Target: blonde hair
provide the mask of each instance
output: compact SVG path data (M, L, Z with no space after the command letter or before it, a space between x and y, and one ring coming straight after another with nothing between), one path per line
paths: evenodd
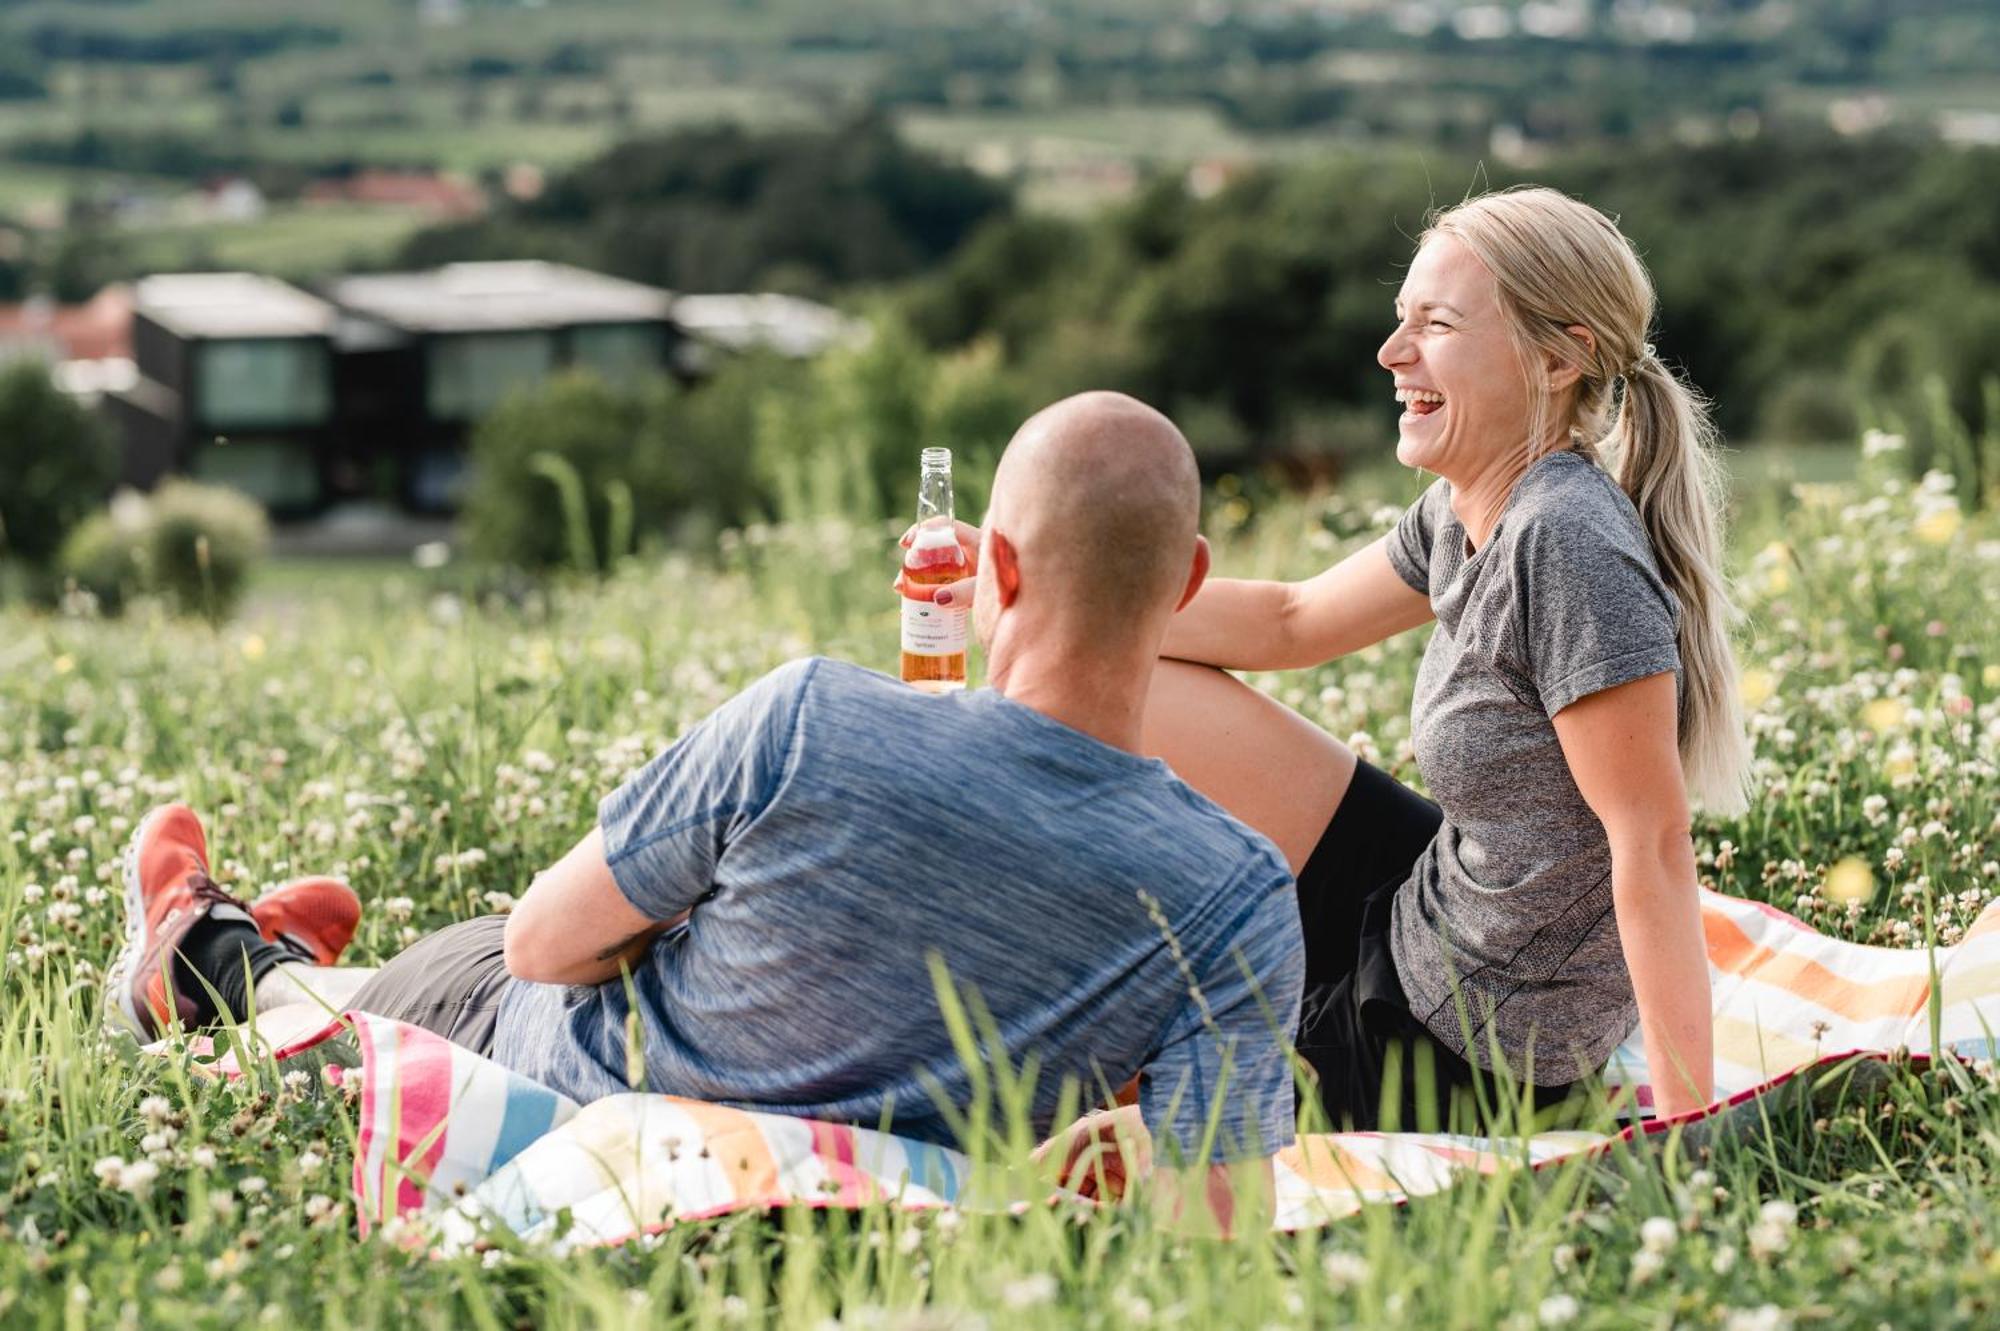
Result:
M1679 750L1690 801L1716 813L1735 813L1745 808L1749 758L1729 631L1737 616L1724 570L1720 513L1723 475L1714 453L1715 433L1704 399L1657 358L1647 340L1657 301L1650 277L1627 238L1604 213L1550 188L1522 187L1481 195L1434 215L1419 242L1445 234L1466 245L1495 278L1531 396L1529 448L1539 454L1560 432L1599 456L1636 507L1664 580L1680 602L1677 643L1681 664ZM1579 370L1569 420L1558 421L1543 358ZM1594 334L1595 348L1565 330L1579 324Z

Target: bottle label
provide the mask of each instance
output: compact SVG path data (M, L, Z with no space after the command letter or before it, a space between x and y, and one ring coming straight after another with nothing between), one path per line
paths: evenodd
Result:
M930 601L904 597L902 604L901 651L912 654L930 656L949 656L967 652L969 610L965 607L941 607Z

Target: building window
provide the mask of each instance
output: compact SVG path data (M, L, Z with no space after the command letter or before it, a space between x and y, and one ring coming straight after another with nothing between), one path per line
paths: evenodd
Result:
M437 420L467 420L482 417L514 390L539 386L555 364L552 336L539 332L464 334L436 337L428 343L426 404L430 416Z
M205 342L198 350L196 394L202 428L218 431L237 429L299 427L323 424L330 416L332 403L330 361L326 345L316 340L267 338Z
M251 496L276 513L297 513L317 508L322 496L317 464L309 448L291 441L268 439L252 439L196 445L188 468L194 478L205 483L228 486Z
M572 362L576 367L592 370L610 382L627 382L662 370L665 362L664 330L658 325L644 324L579 326L571 331Z

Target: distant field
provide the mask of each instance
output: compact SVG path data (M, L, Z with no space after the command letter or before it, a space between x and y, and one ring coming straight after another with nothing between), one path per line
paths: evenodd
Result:
M229 224L211 223L127 232L128 251L144 268L154 270L211 267L241 268L303 278L326 274L359 260L372 261L387 257L407 237L426 223L426 217L412 211L344 206L278 207L256 222Z

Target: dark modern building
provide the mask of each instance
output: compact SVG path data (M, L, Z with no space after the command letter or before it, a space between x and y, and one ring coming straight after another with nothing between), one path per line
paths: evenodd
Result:
M266 277L240 273L162 275L141 280L133 291L132 345L135 370L102 396L126 440L125 482L148 489L170 471L227 483L259 497L280 517L310 515L347 499L391 500L417 512L445 512L456 506L470 427L508 395L566 367L586 367L612 379L664 370L697 378L715 357L756 345L803 357L857 331L854 322L824 306L780 296L676 296L666 291L558 264L499 262L458 264L424 272L351 276L330 281L316 295Z
M335 333L340 320L330 303L283 283L247 273L161 275L140 280L134 287L131 339L136 378L105 395L105 404L125 439L123 481L147 489L170 471L225 479L258 496L278 512L307 512L322 503L321 461L337 450L341 436L334 395Z

